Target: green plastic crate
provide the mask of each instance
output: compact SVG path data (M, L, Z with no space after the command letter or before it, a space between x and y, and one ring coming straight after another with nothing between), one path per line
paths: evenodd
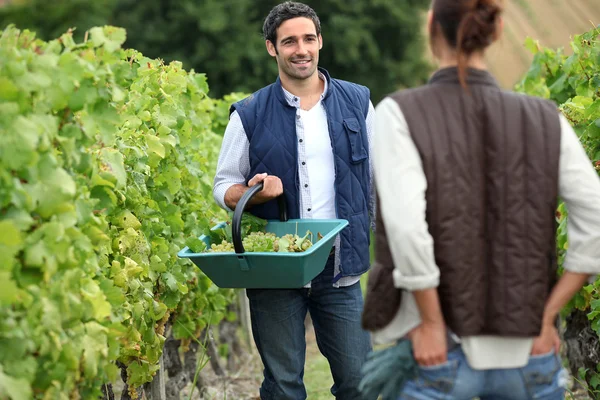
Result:
M241 224L243 212L252 197L262 190L263 186L262 182L247 190L236 205L232 220L232 239L236 253L194 253L187 247L177 253L179 257L190 259L220 288L301 288L319 274L325 266L337 234L348 225L348 221L339 219L328 220L301 219L288 221L286 200L283 194L277 198L280 216L280 221L268 221L265 231L274 233L278 238L287 234L298 234L302 236L308 231L313 232L313 245L306 252L292 253L255 252L245 253L241 235ZM200 239L210 248L210 237L202 235ZM225 223L221 223L212 229L224 228ZM315 242L319 233L324 237Z
M297 219L285 222L277 221L269 221L266 228L266 232L271 232L280 237L286 234L293 234L297 233L302 237L309 229L313 234L313 240L319 232L323 237L315 243L307 251L298 253L276 253L266 252L244 253L194 253L187 247L177 253L179 257L191 259L217 286L224 288L301 288L318 275L324 268L330 253L337 234L348 225L348 221L340 219L324 220ZM210 247L210 237L203 235L199 238ZM226 223L221 223L212 229L218 229L224 227Z

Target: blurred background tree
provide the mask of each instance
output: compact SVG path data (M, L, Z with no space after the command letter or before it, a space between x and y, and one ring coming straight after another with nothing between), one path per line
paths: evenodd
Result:
M262 23L271 8L282 0L12 0L0 0L0 30L10 23L35 30L42 39L53 39L71 27L77 27L76 35L81 39L85 31L93 26L111 24L126 27L128 34L126 46L136 48L151 57L183 61L185 68L207 73L213 98L231 92L251 92L275 80L277 64L267 55L261 33ZM316 10L322 20L324 41L320 64L336 77L361 83L371 88L373 101L377 103L384 95L397 89L422 84L432 70L423 38L424 28L424 13L431 0L304 0ZM505 29L500 41L493 45L487 56L489 69L504 88L512 89L531 65L533 57L523 44L528 36L539 39L541 45L553 48L565 47L567 54L571 53L569 42L572 35L583 32L600 23L600 0L504 0Z
M126 46L134 48L150 57L182 61L186 69L193 69L207 74L213 98L233 91L252 92L274 81L277 73L276 63L267 53L262 35L262 26L264 19L273 6L281 2L276 0L144 0L21 0L15 3L10 2L0 9L0 30L10 23L38 32L39 37L46 40L57 37L71 27L76 27L76 36L82 38L85 31L93 26L108 24L125 27L128 35ZM413 86L425 81L431 69L425 58L425 45L422 35L423 13L429 4L430 0L305 0L316 11L322 22L324 45L320 55L320 65L326 68L334 77L360 83L369 87L375 104L386 94L399 88Z
M83 38L84 31L92 27L105 25L112 15L116 0L51 0L47 1L41 0L0 0L0 11L0 29L4 29L9 24L14 24L20 29L29 29L37 32L39 37L45 40L50 40L58 37L72 27L76 27L79 34L79 38Z

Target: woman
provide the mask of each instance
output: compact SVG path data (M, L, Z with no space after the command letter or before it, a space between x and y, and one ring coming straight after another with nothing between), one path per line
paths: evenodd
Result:
M378 104L374 153L376 182L380 204L375 273L393 265L393 282L403 295L399 306L393 310L391 321L373 334L376 342L390 342L409 337L418 367L418 375L403 386L402 399L494 399L563 398L567 378L558 357L560 341L556 328L557 313L591 276L600 272L600 181L569 123L549 101L502 91L485 67L484 50L501 35L501 3L494 0L433 0L428 20L431 49L440 66L425 86L395 93ZM565 272L559 280L556 274L555 211L559 195L569 209L569 249L564 264ZM364 317L375 314L367 301Z

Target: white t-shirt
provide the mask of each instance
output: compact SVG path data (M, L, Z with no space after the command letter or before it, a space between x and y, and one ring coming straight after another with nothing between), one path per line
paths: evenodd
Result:
M312 210L312 218L317 219L336 219L335 200L335 172L333 152L327 122L327 116L324 107L322 107L320 101L308 111L298 109L304 128L305 139L306 161L308 172L309 184L311 188Z

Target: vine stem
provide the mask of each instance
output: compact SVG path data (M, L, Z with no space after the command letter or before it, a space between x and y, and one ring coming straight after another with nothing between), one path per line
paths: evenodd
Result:
M581 61L581 59L578 60L583 72L589 82L591 79L591 78L586 71L584 66Z

